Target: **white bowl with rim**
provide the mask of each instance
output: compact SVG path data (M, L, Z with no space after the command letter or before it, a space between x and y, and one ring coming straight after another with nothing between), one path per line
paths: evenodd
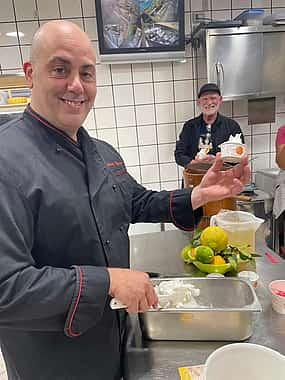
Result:
M207 358L203 373L203 380L284 380L285 376L285 357L278 352L265 346L249 343L233 343L221 347L217 349Z

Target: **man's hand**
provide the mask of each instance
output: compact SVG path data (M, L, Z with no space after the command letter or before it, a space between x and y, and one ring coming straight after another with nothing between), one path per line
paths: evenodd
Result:
M149 277L147 273L141 272L134 270L129 269L113 268L107 268L110 278L110 284L109 295L110 295L120 301L127 306L127 312L145 312L151 307L157 308L158 304L158 299L152 284Z
M189 168L191 164L201 163L202 162L210 162L215 160L215 156L210 154L207 154L203 156L200 156L197 154L194 159L189 162L186 168Z
M250 169L249 169L247 156L242 157L241 162L232 168L226 171L221 171L223 164L220 153L217 153L214 163L204 176L200 184L193 189L191 196L192 207L195 209L210 201L215 201L234 196L235 195L242 191L245 184L249 182L250 178Z

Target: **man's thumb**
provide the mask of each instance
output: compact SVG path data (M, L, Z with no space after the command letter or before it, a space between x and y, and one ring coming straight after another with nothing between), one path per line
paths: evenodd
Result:
M221 168L223 164L223 162L221 158L221 153L217 153L217 154L214 161L213 165L211 166L211 170L215 172L220 171Z

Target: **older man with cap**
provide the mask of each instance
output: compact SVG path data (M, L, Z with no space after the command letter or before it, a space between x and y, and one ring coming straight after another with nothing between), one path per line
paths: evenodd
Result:
M175 159L177 164L186 168L191 164L199 162L212 161L219 150L219 145L228 140L231 135L241 134L242 141L244 141L241 129L237 122L223 115L218 112L220 106L222 102L221 92L218 86L214 83L206 83L199 89L197 103L201 110L201 114L197 117L189 120L184 124L182 131L176 144L175 155ZM207 146L206 154L198 154L200 149Z

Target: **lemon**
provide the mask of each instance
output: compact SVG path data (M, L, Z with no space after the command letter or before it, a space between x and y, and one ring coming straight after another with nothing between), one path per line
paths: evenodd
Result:
M227 247L228 241L228 236L226 232L220 227L216 226L210 226L206 228L205 228L201 234L200 238L202 245L204 245L210 247L215 251L218 252L223 250Z
M214 252L210 247L201 245L202 246L198 246L195 250L195 256L196 260L201 262L202 263L209 263L213 260L214 254Z
M212 259L211 264L216 265L226 264L226 262L223 257L219 255L215 255L213 258L213 261Z

